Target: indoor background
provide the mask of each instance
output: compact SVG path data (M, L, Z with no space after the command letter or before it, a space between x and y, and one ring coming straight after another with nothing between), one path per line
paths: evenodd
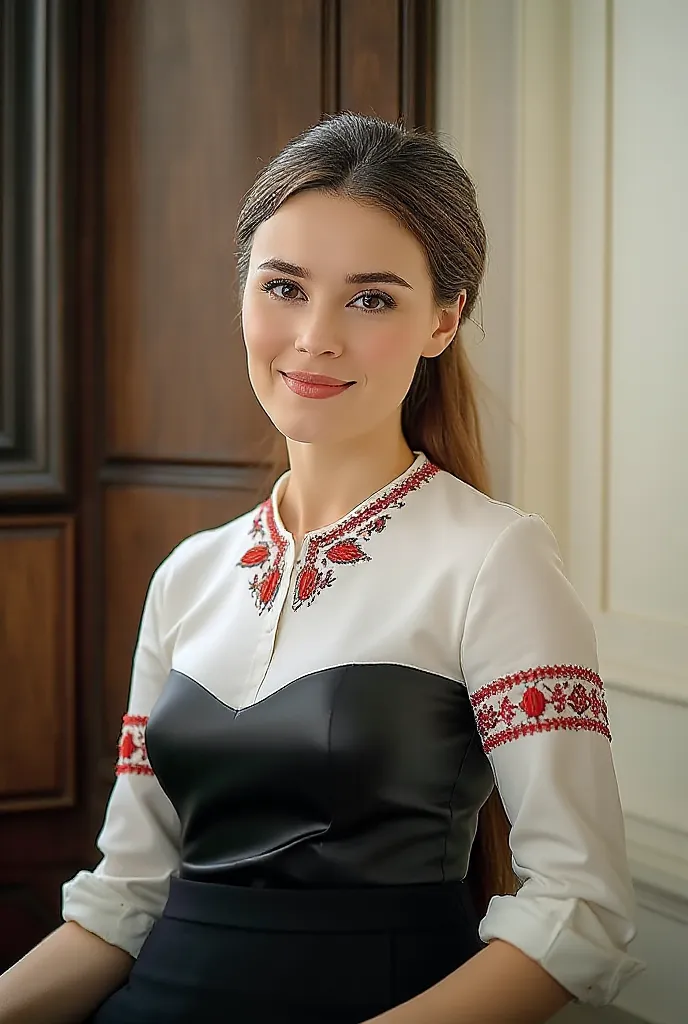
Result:
M560 1022L682 1024L688 1019L688 527L688 401L688 2L679 0L0 0L2 260L0 362L0 797L0 966L5 968L58 923L60 884L96 859L94 842L109 790L135 635L146 586L154 568L182 537L246 511L264 493L271 434L246 380L237 312L233 227L239 203L260 164L324 113L348 108L437 129L474 176L492 248L484 295L467 333L470 353L485 385L484 414L495 496L544 516L559 538L569 575L596 623L638 905L639 932L632 951L649 965L608 1011L567 1008Z

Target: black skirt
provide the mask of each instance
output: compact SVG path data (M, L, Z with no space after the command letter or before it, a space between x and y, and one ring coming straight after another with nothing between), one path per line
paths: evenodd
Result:
M359 1024L415 996L454 970L482 948L477 933L477 920L465 886L459 883L346 890L316 890L237 887L173 879L164 915L151 931L125 985L109 997L89 1020L89 1024L228 1024Z

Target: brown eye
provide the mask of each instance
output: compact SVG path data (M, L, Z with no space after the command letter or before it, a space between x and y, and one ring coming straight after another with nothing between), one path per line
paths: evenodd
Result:
M280 298L291 299L289 298L294 298L299 294L299 289L295 285L288 283L276 285L276 292Z
M375 291L376 292L365 292L356 297L350 305L369 313L376 313L391 309L396 305L395 299L385 293Z
M261 289L267 293L272 295L276 298L287 301L296 300L301 293L301 289L293 282L281 279L267 282L261 285Z

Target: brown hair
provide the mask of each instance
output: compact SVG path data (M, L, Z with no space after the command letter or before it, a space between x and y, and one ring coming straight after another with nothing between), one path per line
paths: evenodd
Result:
M402 408L402 428L410 449L424 452L433 463L483 492L488 492L488 476L480 431L474 382L459 330L475 306L485 267L487 244L473 183L462 165L429 134L412 131L378 119L351 113L341 113L325 119L290 142L260 173L245 199L237 224L237 262L241 290L245 286L253 237L259 225L272 216L287 199L306 190L318 190L374 205L390 213L413 234L424 248L438 308L454 306L462 290L467 292L458 332L447 349L438 358L421 358ZM469 882L479 912L483 914L491 895L514 892L515 884L508 841L509 823L496 790L480 812L478 831L471 855Z

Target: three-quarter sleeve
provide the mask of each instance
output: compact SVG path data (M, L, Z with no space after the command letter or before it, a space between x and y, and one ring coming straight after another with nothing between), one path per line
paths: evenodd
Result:
M592 624L564 573L555 538L541 518L520 515L495 541L476 578L467 611L462 646L462 669L479 730L511 826L510 841L514 871L522 883L516 895L494 896L479 929L482 940L504 939L538 963L578 1000L600 1006L611 1001L624 983L644 968L625 951L635 934L633 889L626 856L624 825L612 755L604 688L598 674L596 642Z
M155 777L148 761L145 742L145 727L151 710L160 693L170 668L161 619L164 564L153 577L144 606L134 658L129 700L121 731L115 781L97 843L103 858L93 871L81 871L63 886L63 917L65 921L74 921L111 944L120 947L136 958L154 923L161 915L168 896L171 875L178 870L180 855L180 828L177 814Z

